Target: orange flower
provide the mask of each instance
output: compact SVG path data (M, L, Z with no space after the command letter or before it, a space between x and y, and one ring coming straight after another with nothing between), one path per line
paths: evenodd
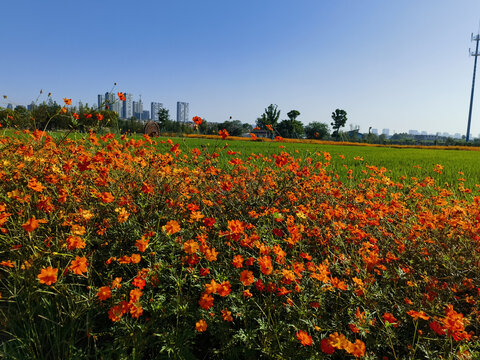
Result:
M5 261L1 261L0 263L0 266L4 266L13 268L15 265L15 263L9 260Z
M240 280L244 286L248 286L255 282L255 279L253 275L253 272L248 270L243 270L240 275Z
M109 192L104 192L103 194L99 194L98 197L103 203L110 203L114 201L115 199L115 197Z
M79 236L69 236L66 240L67 244L67 248L70 250L77 249L81 249L85 248L86 244Z
M31 189L37 192L41 192L46 188L39 182L38 182L36 178L32 178L28 183L29 184L27 186Z
M224 297L228 295L231 291L231 284L228 282L230 281L223 281L222 283L217 286L217 292L220 296Z
M331 345L330 340L327 338L325 338L321 340L321 344L320 345L322 352L328 354L332 354L335 352L335 348Z
M199 248L199 246L197 242L193 240L190 240L184 243L184 252L190 255L196 253Z
M200 298L199 303L200 307L201 307L206 310L210 309L213 305L214 297L207 293L203 293Z
M216 248L209 248L205 250L205 258L209 261L216 261L217 259L218 252L214 249Z
M174 220L170 220L172 221L166 222L168 223L161 228L169 235L172 235L180 231L181 229L180 225Z
M52 268L50 265L49 267L41 269L40 273L37 277L40 281L41 284L52 285L50 284L56 283L57 279L58 269L56 268Z
M96 117L98 121L102 121L104 117L101 113L97 113L96 116Z
M85 272L87 272L87 267L88 265L86 257L82 257L76 256L75 260L72 261L69 267L69 271L70 270L76 274L81 275Z
M72 116L74 119L78 120L79 119L79 115L77 113L73 113Z
M248 299L249 298L251 298L253 296L251 292L249 291L251 290L246 289L248 290L244 290L243 292L243 296Z
M228 131L225 129L221 129L223 130L219 130L218 134L223 138L221 139L226 139L229 135Z
M197 322L196 323L196 331L201 332L202 332L206 331L207 327L207 324L205 320L202 319Z
M231 311L228 311L228 309L223 309L225 310L221 310L222 316L224 320L228 322L232 322L233 321L233 317L231 315Z
M268 130L273 131L273 129L272 125L268 124L267 123L266 127Z
M364 356L366 348L365 343L362 341L358 339L356 339L355 343L351 344L348 352L355 356L356 357L360 357Z
M72 101L72 99L69 99L65 98L63 99L65 104L67 105L71 105Z
M256 140L257 138L257 137L254 133L250 133L250 136L252 140Z
M203 120L203 119L198 116L194 116L192 120L194 123L198 125L202 124Z
M296 334L297 339L299 340L302 345L307 346L311 346L313 342L312 337L302 330L299 330Z
M25 223L21 226L23 227L25 231L29 232L33 232L38 227L40 223L47 223L47 220L41 219L39 219L37 220L34 215L31 219L30 219Z
M102 286L97 293L97 297L102 301L107 299L111 297L111 291L110 287L106 286Z
M389 323L393 325L394 327L398 327L398 320L392 315L394 314L388 313L384 313L383 317L384 321Z
M237 255L235 256L234 257L232 263L238 269L243 267L243 262L244 260L242 256L241 255Z
M124 92L118 92L117 94L120 100L122 101L126 101L126 98L124 94L122 93Z
M428 320L430 317L426 315L423 311L418 312L413 310L411 310L406 313L411 316L414 320L418 320L420 318L426 320Z
M144 252L147 248L149 243L149 239L144 237L140 238L142 239L136 241L135 246L137 247L140 252Z
M258 262L260 266L260 269L263 274L268 275L272 273L273 271L273 267L270 256L264 256L258 258Z

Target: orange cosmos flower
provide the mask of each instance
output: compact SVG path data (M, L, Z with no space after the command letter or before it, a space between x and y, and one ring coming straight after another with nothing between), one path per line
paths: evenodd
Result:
M321 344L320 345L322 352L328 354L332 354L335 352L335 348L331 345L330 340L327 338L325 338L321 340Z
M184 252L190 255L196 253L199 248L199 246L197 242L193 240L190 240L184 243Z
M205 320L202 319L197 322L196 323L196 331L201 332L202 332L206 331L207 327L207 324Z
M200 307L201 307L206 310L210 309L213 305L214 297L207 293L203 293L199 302Z
M218 134L223 138L221 139L226 139L229 135L228 131L225 129L221 129L223 130L219 130Z
M74 119L78 120L79 119L79 115L77 113L73 113L72 116Z
M161 228L169 235L172 235L180 231L181 229L180 225L174 220L170 220L172 221L166 222L168 223Z
M267 123L266 127L268 130L273 131L273 129L272 125L268 124Z
M77 249L81 249L85 248L86 244L79 236L69 236L66 240L67 244L67 248L70 250Z
M383 317L384 321L389 323L393 325L394 327L398 327L398 320L392 315L394 314L388 313L384 313Z
M256 140L257 138L257 137L254 133L250 133L250 136L252 140Z
M63 99L65 104L67 105L71 105L72 101L72 99L69 99L65 98Z
M110 287L106 286L102 286L97 293L97 298L98 296L99 300L106 300L111 297L111 291Z
M227 311L229 310L225 308L224 310L221 310L222 316L224 320L228 322L232 322L233 321L233 317L231 315L231 311Z
M0 263L0 266L4 266L13 268L15 265L15 263L9 260L5 261L1 261Z
M122 101L126 101L126 98L124 94L122 93L124 92L118 92L117 94L120 100Z
M97 120L99 121L103 120L104 116L100 113L97 113L96 116Z
M109 192L104 192L103 194L99 194L98 197L103 203L110 203L114 201L115 199L115 197Z
M70 270L76 274L81 275L85 272L87 272L87 267L88 265L86 257L82 257L76 256L75 260L72 261L69 267L69 271Z
M248 270L243 270L240 275L240 280L244 286L248 286L255 282L255 279L253 275L253 272Z
M47 220L43 219L39 219L37 220L34 215L31 219L30 219L25 223L21 226L23 227L25 231L29 232L33 232L38 227L40 223L47 223Z
M84 114L85 118L89 119L92 118L92 114Z
M41 269L40 273L37 277L40 281L41 284L45 284L50 286L52 284L56 282L57 280L58 269L56 268L52 268L50 265L49 267Z
M270 256L264 256L258 258L258 262L260 266L260 269L263 274L268 275L272 273L273 271L273 267Z
M195 124L200 125L203 121L203 119L202 118L198 116L194 116L192 119L192 120Z
M238 269L243 267L243 262L244 260L242 256L241 255L237 255L233 257L232 264Z
M426 320L428 320L430 317L426 315L423 311L418 312L413 310L411 310L406 313L411 316L414 320L418 320L420 318Z
M29 184L27 186L31 189L37 192L41 192L46 188L39 182L38 182L36 178L32 178L28 183Z
M297 339L299 340L302 345L307 346L311 346L313 342L312 337L302 330L299 330L296 334Z
M227 296L231 291L231 284L228 282L230 281L223 281L221 284L217 285L217 294L218 294L223 297Z

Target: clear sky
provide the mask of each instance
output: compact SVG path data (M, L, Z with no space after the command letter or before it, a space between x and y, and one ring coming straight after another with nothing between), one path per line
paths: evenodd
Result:
M298 119L307 124L313 121L331 123L330 114L338 107L348 112L347 130L350 124L358 125L363 133L370 127L398 132L412 130L466 134L474 57L468 57L468 47L474 48L469 35L479 32L480 0L214 0L126 1L94 0L72 1L4 0L0 5L0 95L8 95L7 101L0 97L0 107L9 103L25 105L36 99L41 88L59 102L64 97L72 98L73 102L96 104L97 95L110 90L117 83L115 90L133 93L135 100L141 94L145 109L153 101L163 102L175 118L177 101L190 102L190 116L198 115L212 122L221 122L231 117L253 124L271 102L278 105L283 119L288 111L296 108L301 114ZM474 103L471 131L476 138L480 132L480 73Z

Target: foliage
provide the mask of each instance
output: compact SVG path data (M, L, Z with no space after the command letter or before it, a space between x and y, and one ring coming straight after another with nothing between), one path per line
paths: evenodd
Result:
M317 122L312 122L305 127L305 134L308 139L325 139L329 137L329 129L328 124Z
M302 138L304 134L304 127L302 122L298 120L292 119L288 119L290 120L284 120L279 123L276 128L277 133L278 132L281 137L288 138Z
M274 127L277 125L279 117L280 117L280 110L278 110L278 106L273 104L270 104L265 110L263 114L257 120L257 126L261 128L262 129L268 129L267 125Z
M479 198L460 182L456 188L444 184L444 167L437 163L416 177L391 178L386 168L369 165L359 156L347 163L345 157L318 150L302 156L278 147L268 156L232 149L220 139L210 147L193 147L170 140L90 134L84 139L58 141L38 130L15 136L0 137L2 156L0 164L0 350L4 358L151 358L220 359L229 358L324 359L351 356L372 358L423 359L480 356L478 340L480 275ZM341 170L346 174L346 181L337 181Z
M341 127L344 127L347 120L347 115L346 111L340 109L336 109L334 113L333 111L331 116L333 121L331 125L333 129L332 137L339 138L339 131Z

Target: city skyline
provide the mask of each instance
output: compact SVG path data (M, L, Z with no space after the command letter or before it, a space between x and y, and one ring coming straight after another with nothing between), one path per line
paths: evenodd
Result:
M40 90L51 92L58 103L65 97L91 104L96 104L94 89L104 89L114 92L128 89L137 97L141 93L144 103L161 102L174 114L176 101L189 101L191 116L197 115L212 122L222 122L230 118L253 124L269 104L277 104L283 120L289 110L296 109L302 114L297 118L305 124L315 121L331 123L330 115L337 107L348 112L348 123L359 125L364 132L370 127L379 129L386 128L407 133L411 129L466 134L466 129L474 59L468 55L468 49L474 47L469 35L478 33L480 2L473 0L455 2L444 0L389 2L380 0L323 2L304 0L294 3L284 0L247 1L240 3L228 3L216 0L201 4L191 0L168 3L146 1L133 7L126 1L67 3L54 0L47 3L33 3L20 0L2 5L4 13L23 15L6 17L0 24L6 50L0 60L0 107L8 103L27 104L36 99ZM480 89L475 89L471 133L480 133ZM100 36L106 29L113 29L106 42ZM176 15L181 13L183 25L179 26ZM130 26L119 28L122 22ZM22 11L28 4L29 12Z

